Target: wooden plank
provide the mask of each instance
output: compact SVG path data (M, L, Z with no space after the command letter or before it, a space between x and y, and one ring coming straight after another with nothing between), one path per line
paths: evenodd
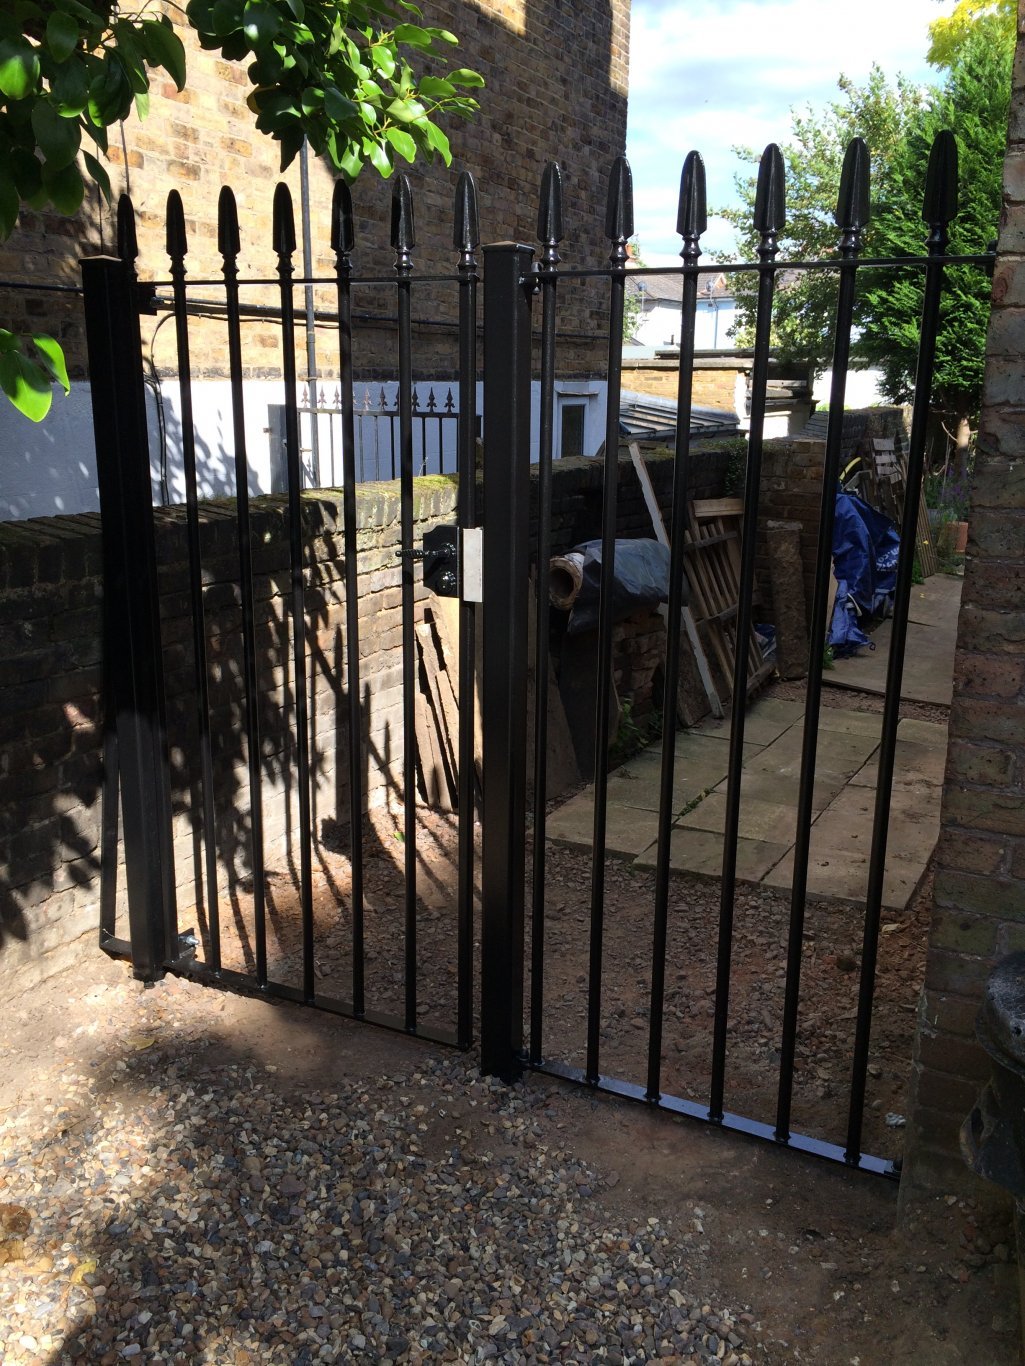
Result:
M427 807L449 811L452 807L445 774L437 749L435 739L435 726L423 693L417 688L415 692L415 729L423 796Z
M457 707L461 705L459 693L459 598L431 596L431 612L437 629L443 655L444 669L448 675ZM482 739L483 735L481 701L482 653L482 631L478 628L475 634L475 648L473 704L474 740L474 761L478 782L482 782Z
M703 688L713 715L718 718L724 717L723 705L711 676L707 658L699 638L693 614L689 605L684 605L681 614L685 631ZM630 443L629 450L656 538L662 545L668 548L670 544L661 513L642 454L637 443ZM695 724L687 717L693 715L693 701L688 688L685 695L678 698L678 709L681 721L686 725ZM681 687L678 691L684 691L683 677L684 669L681 662Z
M448 771L454 778L457 737L451 724L455 718L447 714L442 693L441 676L442 670L438 657L436 640L430 622L417 623L415 630L425 677L428 685L428 696L434 711L437 724L436 741L439 753Z
M429 624L422 622L416 626L415 633L419 648L422 667L428 690L425 700L425 707L434 749L443 777L444 798L449 804L439 803L444 810L452 810L456 788L454 755L447 729L438 676L439 668L434 634Z

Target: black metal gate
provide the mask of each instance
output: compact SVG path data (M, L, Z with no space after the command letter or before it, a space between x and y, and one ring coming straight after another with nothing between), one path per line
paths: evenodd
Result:
M775 145L761 159L755 226L760 234L759 262L729 267L759 278L736 639L750 634L773 296L780 270L831 272L837 280L835 343L811 632L775 1120L746 1119L725 1106L748 652L737 649L733 681L710 1082L707 1102L664 1094L662 1084L675 759L670 720L663 746L643 1086L611 1078L602 1065L612 585L615 569L622 335L629 241L634 232L630 170L624 158L613 166L605 224L612 254L596 269L563 270L561 172L551 164L543 178L537 264L530 246L503 243L483 248L483 853L480 865L482 1067L510 1080L530 1068L849 1165L894 1176L895 1164L861 1151L886 846L914 547L944 267L953 261L986 266L991 257L948 257L947 227L956 209L956 148L942 133L933 151L923 213L930 237L923 258L865 260L859 256L868 216L868 151L859 139L846 155L836 219L838 255L828 261L778 262L777 237L784 224L783 165ZM196 707L194 781L200 788L208 912L201 953L180 933L173 863L158 585L130 205L123 205L120 259L83 263L106 553L109 776L104 861L104 947L131 957L137 976L151 982L171 970L469 1046L474 1034L474 708L476 604L463 597L460 608L457 983L454 1029L427 1029L417 999L423 946L418 938L413 537L412 227L409 184L401 176L393 194L394 274L385 279L357 279L350 255L355 247L348 189L334 194L337 311L331 317L339 333L350 813L351 991L345 998L320 992L316 978L304 553L292 263L295 244L288 190L279 186L275 200L276 316L281 321L290 589L290 716L299 814L297 875L302 926L301 982L284 984L268 969L261 814L261 748L235 202L226 190L220 200L221 285L230 364L255 944L252 972L232 970L222 960L214 832L217 824L196 456L190 377L185 220L176 194L167 212L173 310L182 391L189 594ZM877 783L847 1124L843 1143L790 1131L835 492L839 473L843 407L858 270L890 269L924 274L925 299ZM548 1049L545 1036L546 862L546 689L558 302L560 284L585 280L605 282L609 326L584 1067L568 1066ZM367 994L360 815L361 674L355 508L352 293L365 283L394 290L401 496L403 906L403 1010L384 1016ZM678 413L670 526L671 554L663 718L672 718L681 658L694 338L700 279L723 266L698 264L706 224L704 169L695 153L687 157L681 187L678 230L683 240ZM457 272L448 283L458 292L458 530L465 535L476 523L477 217L472 182L463 176L456 204ZM530 479L532 348L540 332L540 447L536 536L532 555ZM113 936L118 772L123 812L130 938ZM528 756L528 581L536 569L535 748ZM533 772L532 810L528 810L528 764Z

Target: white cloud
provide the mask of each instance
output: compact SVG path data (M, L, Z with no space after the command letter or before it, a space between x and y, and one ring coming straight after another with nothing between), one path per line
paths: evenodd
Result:
M734 200L733 176L745 168L730 150L735 143L760 149L771 140L785 141L790 127L789 109L806 104L823 105L837 97L836 80L841 73L863 81L875 60L891 77L899 71L918 81L936 78L924 62L928 23L952 9L954 0L864 0L854 9L832 0L633 0L631 28L631 71L628 152L633 169L641 250L672 252L679 248L674 232L679 169L688 150L698 148L706 163L710 205L723 205ZM722 224L704 240L707 250L729 245L728 231Z

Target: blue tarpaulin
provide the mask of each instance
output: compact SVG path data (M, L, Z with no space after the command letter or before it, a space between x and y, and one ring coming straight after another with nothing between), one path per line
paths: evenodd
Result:
M858 623L861 616L886 617L892 609L899 549L899 533L891 520L856 496L838 488L833 537L833 561L837 593L827 641L837 657L852 654L857 648L873 644Z

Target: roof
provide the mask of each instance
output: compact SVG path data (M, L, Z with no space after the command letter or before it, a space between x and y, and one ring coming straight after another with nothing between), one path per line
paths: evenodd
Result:
M632 297L642 296L653 301L679 304L682 300L683 274L656 274L633 277L628 273L626 284L627 293ZM701 276L698 294L699 300L724 300L734 298L734 292L727 286L725 274Z
M621 395L620 414L620 435L648 440L671 440L675 438L677 426L677 405L675 401L624 390ZM734 412L694 406L691 411L690 436L695 437L734 435L738 430L738 418Z

